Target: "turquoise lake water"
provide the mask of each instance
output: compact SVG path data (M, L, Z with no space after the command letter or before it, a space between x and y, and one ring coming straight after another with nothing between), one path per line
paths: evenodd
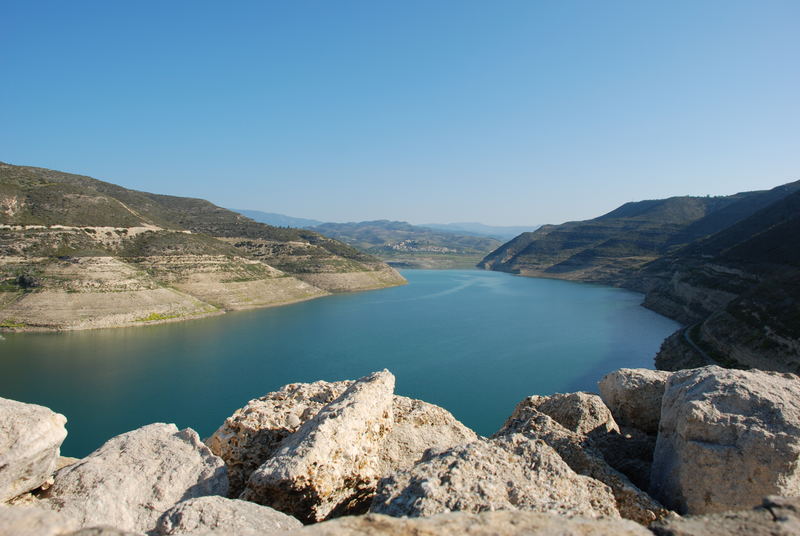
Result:
M679 327L676 323L639 306L642 295L621 289L552 280L517 277L504 273L462 270L442 271L406 270L409 285L384 290L333 296L283 307L235 313L188 322L145 327L46 334L6 334L0 344L0 396L45 405L67 416L69 434L62 448L62 455L84 456L112 436L152 422L171 422L196 429L203 438L211 434L233 411L252 399L292 382L353 379L386 367L397 376L397 393L441 405L479 433L487 436L499 428L519 400L529 395L580 390L596 391L596 381L609 371L622 367L653 367L653 358L663 339Z

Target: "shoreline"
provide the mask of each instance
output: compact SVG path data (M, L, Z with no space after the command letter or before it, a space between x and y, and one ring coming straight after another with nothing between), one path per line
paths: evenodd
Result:
M110 322L106 326L103 320L97 321L102 325L89 324L59 327L51 327L30 325L12 326L0 326L0 336L4 333L61 333L78 331L105 330L153 326L171 323L186 322L224 315L232 312L249 311L281 307L309 301L334 295L365 292L407 285L407 280L397 284L377 286L345 291L324 291L324 293L299 297L295 299L264 304L239 306L234 308L227 308L215 307L215 310L201 313L150 320L138 319L122 322Z

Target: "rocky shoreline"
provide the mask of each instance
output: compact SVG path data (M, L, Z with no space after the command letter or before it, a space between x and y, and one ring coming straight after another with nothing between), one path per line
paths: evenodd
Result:
M354 381L293 384L249 402L231 416L203 443L195 431L157 422L113 438L82 460L59 458L59 448L66 435L66 417L40 406L0 398L0 535L162 536L175 534L252 536L257 535L456 534L627 535L798 534L800 526L800 377L786 373L732 370L713 366L676 372L621 368L599 381L599 394L579 393L532 396L520 402L500 430L488 438L478 436L441 407L394 394L394 375L384 370Z

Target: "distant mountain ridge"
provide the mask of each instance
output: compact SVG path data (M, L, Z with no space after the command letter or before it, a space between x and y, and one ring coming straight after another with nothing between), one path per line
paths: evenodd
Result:
M342 241L367 253L378 257L392 265L404 267L444 268L472 268L481 257L499 245L501 241L489 237L457 234L450 231L441 231L397 221L378 220L374 221L343 223L327 223L316 226L315 230L325 235Z
M425 226L412 225L406 222L383 220L341 223L324 222L251 210L243 210L239 212L256 220L274 225L309 228L354 247L361 251L377 257L396 267L437 269L452 268L472 268L486 254L502 243L498 238L475 232L460 232L446 224L444 229L435 229ZM496 229L482 224L466 224L488 229Z
M242 214L258 222L279 227L286 227L303 228L308 229L324 223L318 220L294 217L281 214L261 211L257 210L231 209L235 212Z
M461 234L470 234L495 238L501 240L508 240L522 233L535 231L541 225L519 226L491 226L476 222L461 222L457 223L442 224L438 223L423 224L420 226L434 229L453 232Z
M751 367L800 372L800 250L797 246L800 235L800 180L765 191L744 192L724 197L684 197L628 203L593 220L545 226L532 233L524 233L492 252L479 265L486 269L507 271L523 275L597 282L631 288L645 293L645 306L690 326L667 339L656 361L659 368L684 368L703 365L710 358L728 366ZM703 348L704 355L698 354L696 347Z
M510 239L524 232L535 231L540 225L520 226L495 226L487 225L477 222L442 223L437 223L414 225L416 227L448 232L459 235L470 235L494 238L502 241ZM238 209L230 209L262 223L283 227L310 228L328 224L343 224L339 222L325 222L313 219L293 217L281 214L256 210ZM351 224L367 222L347 222Z
M378 259L313 231L268 226L200 199L186 198L135 191L88 177L45 169L0 163L0 329L76 329L130 325L218 314L227 310L278 305L343 291L377 288L405 283L403 277Z

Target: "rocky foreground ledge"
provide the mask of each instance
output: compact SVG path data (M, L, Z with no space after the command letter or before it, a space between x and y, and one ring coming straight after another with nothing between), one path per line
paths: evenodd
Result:
M43 407L0 398L0 536L227 535L490 535L800 535L800 379L796 375L708 367L672 373L640 369L619 369L599 382L600 396L583 392L530 397L520 402L502 428L490 438L479 437L440 407L394 394L394 375L384 370L354 381L291 384L248 403L230 417L203 443L193 430L155 423L113 438L82 460L59 458L59 448L66 435L65 417Z

